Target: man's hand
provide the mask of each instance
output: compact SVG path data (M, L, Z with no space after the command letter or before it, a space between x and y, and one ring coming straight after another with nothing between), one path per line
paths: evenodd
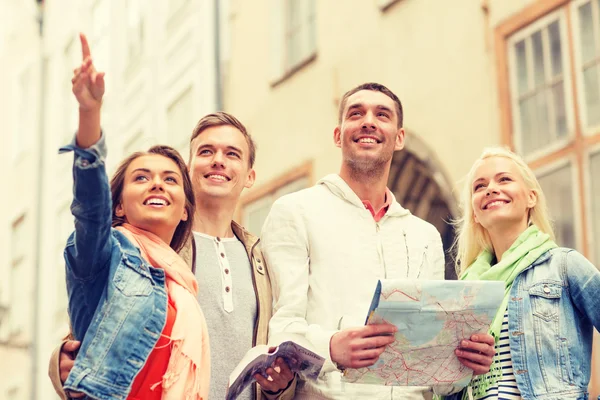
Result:
M74 70L74 75L72 79L72 90L79 104L80 111L95 111L100 109L105 89L104 76L104 72L97 72L94 67L88 42L86 36L80 32L80 37L82 52L82 64Z
M459 348L455 350L455 353L460 362L464 365L473 370L474 375L480 375L489 372L495 353L495 342L493 337L489 334L476 334L471 336L470 340L462 340Z
M280 357L278 357L271 367L266 369L265 371L269 378L266 378L260 374L255 374L254 377L263 390L270 392L275 393L287 388L289 384L294 378L294 374L290 369L287 363ZM275 351L272 347L269 351Z
M82 342L70 340L63 345L59 358L59 369L61 382L63 386L70 372L73 367L78 350ZM82 393L69 391L69 397L74 398L81 398L85 395Z
M339 365L348 368L361 368L371 366L376 362L387 346L395 341L394 333L398 330L395 326L390 324L379 324L375 325L369 325L358 328L349 328L336 333L332 337L330 343L330 355L332 360Z

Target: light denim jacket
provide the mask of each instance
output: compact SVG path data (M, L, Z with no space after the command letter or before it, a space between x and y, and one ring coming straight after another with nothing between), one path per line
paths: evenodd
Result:
M61 148L59 152L74 151L75 156L73 169L74 195L71 210L75 218L75 232L69 237L65 250L67 288L69 299L69 311L74 337L82 343L74 365L64 385L65 389L83 392L95 399L126 399L135 377L142 368L160 336L166 321L167 298L164 271L153 267L143 260L138 249L122 234L111 227L111 195L105 168L106 147L103 137L93 146L86 149L78 148L74 141L69 145Z
M512 364L517 384L523 399L542 400L587 400L589 395L587 389L590 382L593 327L600 328L600 271L583 256L575 250L564 248L555 248L545 253L516 277L511 288L508 310L508 326ZM463 391L443 398L447 400L457 400L462 399Z
M593 327L600 330L600 271L583 256L575 250L563 248L555 248L542 255L527 269L516 278L512 286L508 306L508 319L511 355L516 381L522 397L526 399L578 400L588 398L588 385L590 380Z

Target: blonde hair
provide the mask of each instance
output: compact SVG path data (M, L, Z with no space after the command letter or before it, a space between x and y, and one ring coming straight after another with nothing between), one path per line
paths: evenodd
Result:
M454 223L457 230L457 235L453 246L457 251L455 268L459 276L468 268L483 250L492 250L492 243L488 233L480 224L475 222L472 204L472 185L476 169L484 159L495 157L503 157L512 161L517 166L527 188L535 193L537 198L536 204L529 210L528 224L534 224L543 232L549 235L554 241L554 234L549 217L546 199L539 183L533 172L520 156L505 148L495 147L484 149L481 155L474 163L465 179L460 205L462 216Z

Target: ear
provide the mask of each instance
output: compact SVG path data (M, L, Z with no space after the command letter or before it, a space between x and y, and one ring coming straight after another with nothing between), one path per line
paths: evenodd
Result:
M335 145L339 148L341 148L341 130L340 126L337 126L334 130L334 134L333 136Z
M404 143L405 137L405 132L404 128L400 128L397 133L395 146L395 150L401 150L404 148L405 142Z
M536 206L537 202L537 192L534 190L530 190L529 193L528 198L527 207L531 209L532 208Z
M118 204L115 209L115 215L119 217L124 217L125 215L122 205L123 204Z
M188 219L188 214L187 209L184 208L183 217L182 215L181 221L187 221Z
M255 181L255 171L254 169L250 169L246 182L244 186L244 187L249 189L250 188L252 187Z

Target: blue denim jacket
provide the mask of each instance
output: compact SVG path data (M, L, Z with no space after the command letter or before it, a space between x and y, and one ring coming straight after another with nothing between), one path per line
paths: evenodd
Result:
M511 289L508 307L508 318L511 358L518 387L523 399L558 400L588 400L588 387L590 379L593 327L600 328L600 271L583 256L575 250L563 248L555 248L540 256L531 266L516 277ZM462 399L462 392L444 398L448 400Z
M75 363L64 385L65 389L82 392L96 399L126 399L134 379L145 363L150 353L157 343L166 321L167 299L164 270L152 267L143 260L138 249L122 234L111 227L111 195L105 168L106 146L102 137L94 146L84 149L77 147L75 142L60 149L60 152L74 151L75 156L73 169L74 195L71 210L75 218L75 232L69 237L65 250L67 288L69 300L69 313L75 338L82 341Z
M600 271L583 256L575 250L563 248L555 248L542 255L526 270L517 277L512 285L508 307L508 319L512 362L517 384L523 398L530 399L588 399L587 389L590 381L593 326L600 330Z

